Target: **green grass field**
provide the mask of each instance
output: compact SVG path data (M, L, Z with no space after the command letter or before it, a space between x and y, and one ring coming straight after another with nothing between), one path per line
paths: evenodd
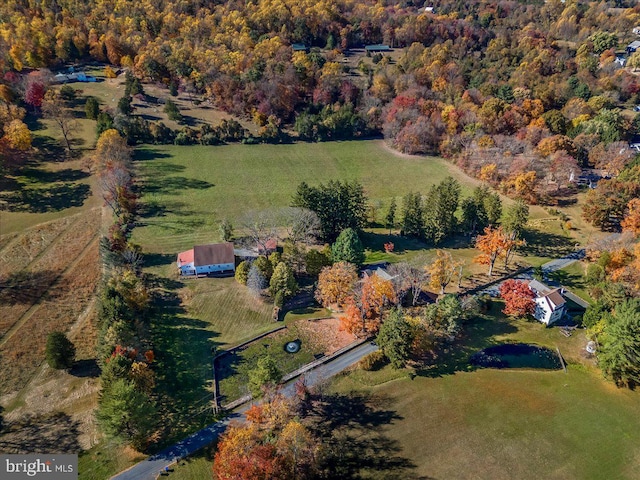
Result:
M305 181L312 185L335 179L360 181L364 186L369 199L380 201L384 206L395 196L398 200L409 191L427 192L430 186L451 175L459 180L466 195L473 187L473 181L442 159L429 157L420 160L398 156L387 150L380 141L351 141L347 142L305 143L286 145L243 145L176 147L169 146L140 148L136 155L142 178L145 183L143 201L145 212L142 222L144 226L135 230L134 239L152 252L175 252L199 242L218 241L218 224L224 217L228 218L237 226L243 214L252 209L271 209L290 205L291 199L299 183Z
M406 477L461 479L483 478L500 479L532 479L536 478L583 479L636 478L640 460L640 420L637 415L640 404L640 394L617 389L589 372L570 366L568 373L525 370L483 370L464 372L434 378L420 377L410 380L405 376L372 388L349 376L339 379L334 386L340 391L364 390L384 400L385 405L398 416L393 422L381 427L383 433L399 450L398 454L414 466ZM386 478L383 474L367 471L366 478Z

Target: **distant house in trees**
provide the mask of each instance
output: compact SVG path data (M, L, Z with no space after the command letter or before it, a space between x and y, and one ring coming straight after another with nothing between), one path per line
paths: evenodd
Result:
M56 74L53 78L53 83L59 83L63 84L77 82L87 83L88 82L95 82L97 81L96 77L91 76L87 76L84 72L76 72L71 69L66 73L60 73Z
M295 43L291 45L294 52L301 51L306 53L309 49L308 48L305 44L301 43Z
M373 45L369 45L365 46L365 49L366 53L376 53L389 52L393 49L388 45L379 44L375 44Z
M563 298L561 289L557 288L553 289L536 280L529 281L529 288L533 291L536 296L534 300L536 304L536 308L533 315L538 321L550 325L559 320L564 316L566 309L566 300Z
M192 249L179 253L177 257L177 266L181 275L188 276L194 276L204 274L235 271L235 260L233 243L227 242L218 244L198 245Z
M253 260L260 256L268 256L272 253L277 251L277 239L271 238L264 243L264 245L256 243L255 245L247 245L234 249L235 256L241 259L246 260Z
M259 244L255 247L259 255L263 255L267 256L277 250L277 239L273 238L271 238L264 243L264 245Z
M638 27L633 28L632 33L638 35L640 35L640 26L636 26Z
M426 6L425 5L424 12L427 13L435 13L434 11L434 7L430 5Z
M629 54L631 54L637 51L640 47L640 41L636 40L628 45L626 48L626 52Z

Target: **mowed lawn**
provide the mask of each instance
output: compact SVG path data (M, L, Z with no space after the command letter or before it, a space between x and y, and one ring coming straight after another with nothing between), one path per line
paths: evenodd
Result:
M587 340L582 331L577 331L569 338L562 336L557 328L546 328L537 322L510 319L499 313L502 303L496 301L491 310L491 316L474 320L465 327L466 335L436 360L437 367L417 372L413 381L403 372L386 367L378 372L355 370L336 379L332 388L341 393L360 392L372 395L374 402L395 413L395 420L378 427L395 453L412 465L404 478L469 479L610 479L637 478L640 465L640 393L618 388L603 379L593 360L584 358L584 350ZM560 350L568 365L567 372L523 369L472 369L467 362L470 355L479 350L506 341L532 343ZM386 478L368 469L363 476L367 478Z
M304 143L281 145L169 146L144 147L137 150L136 157L144 183L142 228L137 228L133 237L146 251L161 252L175 252L195 244L219 240L218 225L223 218L229 218L238 229L242 216L249 210L272 209L289 205L299 183L305 181L311 185L332 180L357 180L362 183L369 199L380 202L379 218L383 215L391 198L396 197L399 204L402 196L411 191L427 192L430 186L451 175L461 181L464 196L473 188L473 180L442 159L430 157L420 159L403 157L386 149L381 141L350 141L346 142Z
M403 377L375 387L367 387L350 376L342 378L335 384L338 391L364 390L384 400L385 407L398 415L392 423L378 427L390 443L400 450L394 453L415 466L405 478L468 479L606 479L637 478L640 465L640 393L615 388L594 374L570 365L568 373L525 370L481 370L431 378L417 377L413 380ZM367 471L366 478L385 478L383 474Z

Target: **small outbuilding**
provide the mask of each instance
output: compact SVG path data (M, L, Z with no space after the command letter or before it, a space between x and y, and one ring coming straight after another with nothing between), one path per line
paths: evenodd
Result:
M197 245L192 249L179 253L177 257L177 265L180 275L189 276L205 275L210 273L235 272L235 260L233 243L229 242L204 245Z
M388 45L379 44L375 44L373 45L369 45L365 46L365 51L368 53L372 53L389 52L393 49Z
M636 40L628 45L626 48L626 52L629 54L636 52L640 47L640 41Z

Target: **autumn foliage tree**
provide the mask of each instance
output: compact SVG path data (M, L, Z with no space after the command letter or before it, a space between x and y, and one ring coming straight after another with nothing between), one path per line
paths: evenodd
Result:
M436 257L432 263L425 267L430 279L429 282L430 287L438 290L440 295L444 294L446 288L453 279L461 273L462 263L454 261L452 256L449 252L442 250L436 250Z
M519 280L509 279L502 283L500 287L500 295L505 302L505 307L502 312L509 316L523 317L529 314L533 314L535 310L534 293L529 287L527 283Z
M27 104L35 108L38 108L42 106L43 101L46 91L46 86L41 82L36 80L29 82L25 90L24 99Z
M640 235L640 199L634 198L628 202L627 206L627 210L621 223L621 225L623 232L629 232L633 233L636 237Z
M375 274L365 276L362 281L361 288L346 299L345 304L344 313L340 318L342 328L350 333L358 335L368 335L377 333L380 327L382 320L383 309L387 306L396 303L397 299L395 289L393 284L390 280L386 280Z
M506 237L502 227L492 228L494 227L486 227L483 235L477 235L475 247L482 253L474 259L474 262L490 266L489 267L488 275L492 275L494 266L497 259L504 254L506 245L505 243Z
M378 327L373 324L379 322L384 307L388 305L396 303L397 299L395 290L391 280L386 280L375 274L364 276L362 283L361 300L362 310L365 318L369 320L371 324L365 329L370 332L376 332Z
M27 151L31 149L32 141L31 133L26 124L19 119L14 119L4 126L4 137L7 141L9 146L13 149L20 151Z
M278 395L264 403L252 406L247 412L247 422L243 424L232 424L221 438L214 457L213 472L218 480L266 480L311 479L317 474L321 450L320 442L308 428L297 417L293 404Z
M320 272L315 296L316 300L324 306L336 305L339 307L343 307L350 296L358 278L356 267L350 263L344 262L338 262L332 266L324 267Z

